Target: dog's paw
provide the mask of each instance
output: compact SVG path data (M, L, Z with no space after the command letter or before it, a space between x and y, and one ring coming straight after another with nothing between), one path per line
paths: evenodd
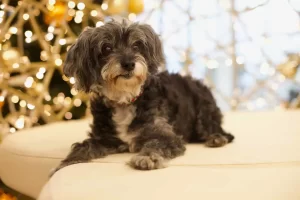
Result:
M150 170L164 168L166 167L165 161L163 157L156 153L151 153L148 155L137 155L133 156L129 163L130 166L136 169L143 170Z
M227 144L228 143L228 139L224 136L220 134L214 134L210 136L205 143L206 146L211 147L221 147Z

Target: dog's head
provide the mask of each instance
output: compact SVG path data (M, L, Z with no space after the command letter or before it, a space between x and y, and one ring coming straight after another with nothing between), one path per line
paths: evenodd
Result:
M68 52L63 70L66 76L75 78L76 82L76 88L89 93L94 87L101 88L106 91L106 94L113 93L132 92L137 87L141 87L149 75L156 73L159 66L164 63L164 57L161 43L159 37L149 25L144 25L136 23L129 25L124 21L121 23L115 21L111 21L100 27L94 28L87 28L81 33L76 43L72 45Z

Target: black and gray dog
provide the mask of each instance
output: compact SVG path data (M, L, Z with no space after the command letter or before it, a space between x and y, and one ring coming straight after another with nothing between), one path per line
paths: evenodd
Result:
M158 67L164 65L164 56L161 42L158 36L150 26L136 23L130 24L111 21L100 27L94 28L88 28L82 32L77 41L68 52L63 72L68 76L75 77L77 89L82 90L91 94L91 110L93 117L93 122L89 138L79 143L74 144L70 153L53 172L66 166L77 163L86 162L112 154L126 152L138 153L129 161L129 165L136 169L147 170L157 169L165 167L166 161L184 154L185 150L185 143L190 142L204 143L209 147L221 147L232 141L234 137L222 129L222 115L209 89L200 82L188 77L165 73L157 73Z

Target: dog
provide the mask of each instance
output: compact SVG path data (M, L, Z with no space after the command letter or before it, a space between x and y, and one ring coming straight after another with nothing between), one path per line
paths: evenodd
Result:
M150 170L164 168L168 160L184 155L186 143L203 143L209 147L221 147L233 141L234 136L224 131L222 127L222 114L216 103L210 90L202 83L189 77L183 77L177 74L170 74L166 72L158 73L158 68L164 64L165 60L161 41L151 26L144 24L111 21L100 27L88 28L81 33L76 43L72 45L67 54L63 71L66 76L76 78L75 88L90 94L90 108L93 116L93 120L88 138L82 142L75 143L68 155L53 172L57 171L66 166L78 163L86 162L112 154L127 152L136 153L128 163L131 167L141 170Z

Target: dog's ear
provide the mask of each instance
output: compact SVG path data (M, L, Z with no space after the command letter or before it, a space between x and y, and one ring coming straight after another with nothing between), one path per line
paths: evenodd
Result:
M139 25L141 30L142 30L145 35L147 39L147 44L146 44L148 56L150 62L149 64L154 66L156 68L164 64L165 60L162 44L160 39L159 36L158 36L150 25L142 24L144 25Z
M80 34L77 40L71 47L67 53L67 54L63 69L64 74L69 77L74 77L76 81L75 86L77 89L82 90L86 92L88 92L94 77L92 76L96 73L92 73L93 68L95 63L93 59L93 50L91 46L91 39L94 28L87 27L81 34Z

